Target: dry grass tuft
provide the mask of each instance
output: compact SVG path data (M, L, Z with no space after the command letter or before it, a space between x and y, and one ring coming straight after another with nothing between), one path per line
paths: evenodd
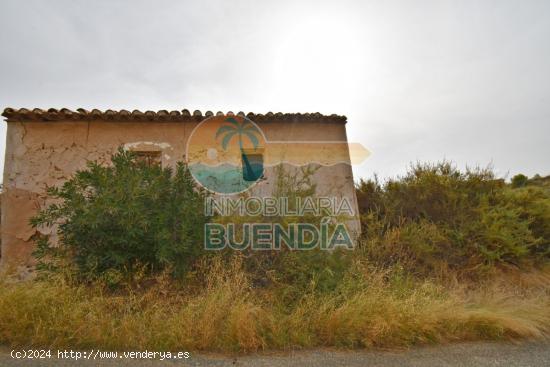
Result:
M38 281L14 284L0 283L0 343L15 346L45 346L62 348L149 349L167 350L172 349L247 352L259 350L327 346L350 347L395 347L460 340L534 338L545 338L550 329L550 293L548 283L540 284L548 274L532 274L517 282L503 281L473 288L443 287L426 281L414 282L390 278L387 272L365 269L356 269L357 276L344 281L336 291L323 294L309 293L293 304L281 304L271 290L253 289L238 260L227 266L215 260L210 266L205 286L199 289L171 289L170 283L117 295L106 292L102 286L74 286L61 281Z

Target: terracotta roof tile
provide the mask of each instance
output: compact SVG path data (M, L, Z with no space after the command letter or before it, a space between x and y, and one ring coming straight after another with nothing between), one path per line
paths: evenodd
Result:
M36 108L31 110L24 108L17 109L11 108L5 108L1 115L10 120L19 120L26 121L30 120L43 121L72 120L103 120L126 121L184 121L193 120L198 121L215 115L217 116L225 114L219 111L214 114L212 111L207 111L203 114L200 110L196 110L192 113L186 109L179 111L170 111L164 110L143 112L138 110L129 111L125 110L110 110L102 111L98 109L93 109L89 111L80 107L75 111L65 108L59 109L51 108L47 110ZM317 113L295 113L267 112L266 114L246 113L239 111L237 115L246 117L254 121L262 121L266 122L298 119L299 120L314 120L322 122L335 122L346 123L346 117L334 114L328 116ZM225 115L235 115L231 110Z

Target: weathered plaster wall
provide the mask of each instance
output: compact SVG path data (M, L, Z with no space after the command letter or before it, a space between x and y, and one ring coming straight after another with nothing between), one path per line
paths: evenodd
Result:
M32 237L36 232L27 224L37 210L50 202L45 193L46 186L58 185L70 177L78 169L84 168L87 161L96 160L106 163L110 156L121 145L131 149L143 151L152 150L161 152L163 166L173 165L184 158L186 141L198 121L178 122L121 122L101 120L81 121L33 121L8 119L5 166L3 179L4 187L2 202L1 265L17 264L32 265L33 261L31 254L34 248ZM325 123L306 121L288 121L258 123L268 140L337 141L346 140L345 124L339 123ZM346 196L356 203L351 166L347 163L321 168L314 175L320 194ZM267 195L273 190L273 176L268 172L268 179L254 187L255 193ZM41 229L43 233L55 237L55 230ZM354 231L359 229L357 222L352 224Z

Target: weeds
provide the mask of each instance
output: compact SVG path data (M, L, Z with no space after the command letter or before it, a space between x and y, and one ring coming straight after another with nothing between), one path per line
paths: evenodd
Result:
M240 352L332 346L348 348L397 347L459 340L535 338L548 337L550 330L550 271L548 267L550 202L548 187L544 178L517 180L513 187L484 170L460 172L447 163L415 166L406 177L381 184L375 180L361 182L357 190L365 235L356 251L285 251L263 254L222 252L213 256L198 256L185 265L184 275L175 277L169 263L151 272L150 264L132 262L132 271L122 277L118 266L104 268L100 276L82 282L68 256L60 256L58 270L34 282L20 283L0 282L0 344L34 347L173 350ZM313 195L315 186L303 178L296 189L284 180L285 195ZM123 232L115 237L123 240ZM310 173L302 172L306 179Z
M507 184L487 169L475 169L462 172L447 161L437 164L415 164L403 178L389 180L382 185L377 179L359 182L357 190L364 234L363 249L368 257L376 261L382 266L399 264L406 267L408 271L421 276L459 275L472 278L486 276L500 266L509 265L530 267L534 264L542 264L548 261L550 252L550 194L541 184L542 178L532 181L526 180L521 187L515 188L518 184Z
M333 346L350 348L365 347L391 347L461 340L492 339L508 339L524 337L543 337L550 329L550 307L548 283L530 285L514 282L487 287L479 286L472 289L445 288L429 281L414 280L399 270L380 270L356 262L333 292L307 292L290 304L276 296L276 289L254 289L238 258L227 262L217 258L202 265L205 277L188 283L202 282L201 288L178 284L171 280L158 278L155 285L145 290L128 289L118 294L109 292L101 284L87 285L70 285L60 280L0 285L0 343L16 346L34 346L66 348L100 348L121 350L143 348L163 350L177 349L234 352L247 352L268 349L282 349Z

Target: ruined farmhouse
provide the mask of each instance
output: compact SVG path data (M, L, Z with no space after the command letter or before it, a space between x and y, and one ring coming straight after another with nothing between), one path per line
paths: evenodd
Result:
M255 195L270 195L274 189L275 181L273 168L281 163L296 168L312 165L317 167L312 175L318 195L345 197L356 207L354 184L346 134L346 117L338 115L270 113L264 114L224 113L177 111L116 111L53 109L20 109L6 108L2 114L7 125L7 134L1 206L1 264L32 265L33 238L38 232L29 225L29 219L50 202L45 190L47 186L60 185L77 170L85 168L88 161L109 162L110 155L120 147L135 151L139 157L149 163L172 167L177 162L199 157L207 164L229 151L227 144L217 148L208 148L199 140L189 145L191 137L199 136L198 127L204 121L218 117L224 121L246 120L253 122L257 131L256 137L240 142L240 150L253 149L252 153L243 157L242 182L254 181L247 189ZM250 166L250 161L260 167L260 174L247 172L245 165ZM55 229L39 229L42 233L55 239ZM359 222L355 219L349 223L351 229L359 232ZM211 132L213 142L221 140L220 134ZM220 190L220 195L238 192ZM209 132L205 127L201 133Z

